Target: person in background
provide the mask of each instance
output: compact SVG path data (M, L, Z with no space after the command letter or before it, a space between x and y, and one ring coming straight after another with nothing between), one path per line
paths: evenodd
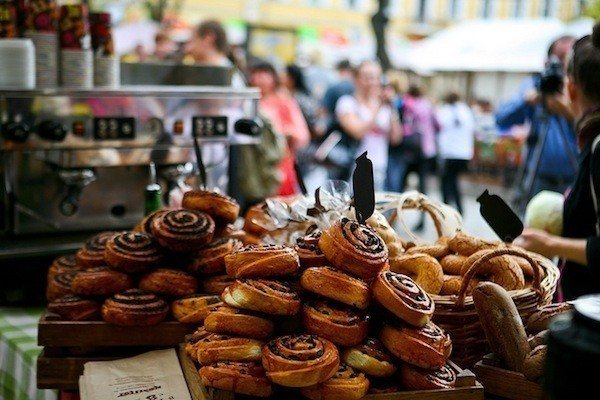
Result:
M320 136L317 131L319 116L319 103L312 95L310 91L306 85L303 72L297 65L292 64L287 66L282 80L283 85L295 99L299 106L306 121L312 137L313 138Z
M542 190L548 190L563 193L573 180L576 171L569 156L569 151L576 155L575 135L573 129L573 116L569 108L565 104L565 93L559 93L542 95L537 88L538 77L531 77L524 82L516 96L498 108L496 115L496 122L501 130L506 130L516 125L521 125L527 123L531 125L527 141L528 150L525 160L527 171L535 167L533 154L539 139L547 131L546 139L543 147L535 179L528 200ZM548 59L556 58L565 66L565 59L574 42L574 38L570 36L563 36L554 41L548 49ZM570 149L565 148L565 139Z
M272 123L275 131L285 136L288 144L288 150L279 167L283 175L283 180L277 195L292 195L298 193L298 183L294 165L296 151L308 145L310 138L309 129L298 104L288 92L281 87L277 72L271 63L260 62L250 67L250 84L260 89L261 97L259 104L259 109Z
M402 142L399 144L389 146L387 171L385 187L386 191L396 192L400 192L401 181L406 169L406 163L403 156L402 149ZM388 92L388 94L392 99L392 110L397 113L401 124L403 123L403 115L404 101L402 96L400 95L401 91L399 82L384 83L383 90Z
M595 23L592 36L586 36L575 43L568 67L567 90L572 112L576 121L577 143L581 151L576 179L574 184L564 203L562 237L549 234L544 231L533 229L526 229L520 237L515 240L515 244L549 257L557 256L566 261L562 268L560 287L563 297L559 301L572 300L583 295L600 292L600 217L598 200L600 193L600 130L600 55L600 23Z
M352 65L349 60L343 60L337 63L336 68L338 75L338 81L326 89L321 102L322 109L322 113L327 120L327 130L333 130L332 126L337 124L335 109L338 101L342 96L352 94L354 91L354 71Z
M382 90L382 71L380 65L373 61L367 61L360 64L355 71L355 92L351 95L344 95L338 101L336 107L336 115L344 131L355 140L360 143L354 157L357 157L366 151L373 164L375 191L383 191L386 176L388 157L388 150L390 143L395 144L402 140L402 132L398 113L392 109L393 98L388 91Z
M176 42L172 40L168 32L164 31L159 31L155 36L155 48L152 56L152 60L159 61L174 60L177 58L177 54L178 47Z
M474 148L474 135L475 125L473 113L467 104L461 101L458 93L452 92L446 96L443 104L437 109L437 119L440 125L440 130L438 138L438 146L441 180L441 189L444 203L451 205L454 204L459 213L463 214L462 197L459 185L459 175L467 170L469 160L473 158Z

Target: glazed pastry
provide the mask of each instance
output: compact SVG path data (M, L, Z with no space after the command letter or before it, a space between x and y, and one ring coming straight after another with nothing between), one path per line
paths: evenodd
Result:
M59 298L69 294L73 294L71 287L72 282L77 272L65 272L54 276L48 281L47 285L46 296L48 301L51 302Z
M571 312L573 310L573 306L568 303L554 303L542 307L528 318L527 323L527 331L532 334L536 334L544 330L548 329L550 323L556 316Z
M158 269L143 276L139 283L139 288L146 291L157 294L175 298L190 295L196 292L198 287L197 280L189 274L183 271L171 269Z
M298 255L300 261L300 265L304 268L323 266L329 264L325 256L319 246L319 240L322 234L321 230L316 230L311 233L303 237L297 238L295 249Z
M59 315L64 320L74 321L93 320L99 318L100 314L100 304L94 300L84 299L75 295L66 295L53 301L48 304L48 311Z
M301 306L300 299L297 293L289 286L281 282L261 279L254 280L248 279L237 280L223 291L222 298L224 302L233 307L262 312L266 314L281 315L294 315L298 313Z
M273 391L271 383L266 377L263 367L257 363L253 362L244 362L223 361L204 366L199 369L199 374L204 386L246 395L258 397L267 397L271 396Z
M219 296L193 294L180 299L176 300L171 303L172 314L179 322L201 324L205 319L211 309L222 304Z
M337 305L323 301L317 301L313 302L308 302L303 305L303 324L306 332L320 336L333 342L334 344L342 346L353 346L362 342L366 337L368 329L368 324L364 315L351 308Z
M408 254L426 254L438 260L440 260L451 253L447 245L448 244L435 243L437 244L415 246L410 248L405 252Z
M212 242L195 253L192 260L187 267L188 273L204 275L225 274L225 257L233 252L242 248L242 242L236 239L225 238L221 238Z
M435 305L430 296L411 279L407 276L389 271L382 271L376 279L373 285L373 294L375 299L388 310L404 321L416 327L424 327L430 320L434 312Z
M377 339L370 337L365 340L362 344L345 350L342 355L342 361L351 366L355 369L361 371L370 376L381 378L390 377L396 372L397 368L392 357L388 353L382 343Z
M390 270L397 273L405 274L415 281L422 289L431 294L439 294L444 282L444 276L442 268L439 262L433 257L424 253L411 253L396 258L390 261Z
M339 399L350 400L357 400L362 398L367 394L369 387L369 381L364 374L355 371L348 365L341 363L338 370L334 376L326 381L314 386L301 388L302 395L312 400L335 400Z
M343 218L330 228L324 231L319 241L319 245L322 251L333 266L349 273L355 276L368 281L373 279L387 264L388 260L388 251L386 246L382 239L378 236L372 228L366 225L361 225L356 221Z
M303 289L322 296L363 310L367 308L370 302L371 293L367 284L361 280L350 276L342 272L329 267L313 267L305 270L302 274L300 280L300 284Z
M268 378L274 383L288 387L308 387L325 381L335 375L339 368L339 354L335 345L329 341L314 335L289 335L276 338L263 347L262 354L262 363Z
M148 293L138 289L131 289L113 296L105 301L102 307L102 316L105 321L116 325L127 326L146 326L155 325L163 321L167 314L169 308L167 303L152 293Z
M535 381L542 377L546 359L547 351L547 345L541 345L534 348L525 359L523 365L523 373L528 380Z
M460 291L463 281L463 277L459 275L458 276L452 275L444 275L444 280L440 295L458 295ZM480 280L474 277L469 281L469 285L466 291L466 295L471 295L472 291L477 285Z
M448 240L448 248L453 252L468 257L477 252L483 250L487 250L496 248L501 242L496 242L486 241L466 234L462 232L458 232L456 235Z
M259 339L265 339L271 336L274 330L274 322L260 316L254 315L247 311L227 306L221 306L219 307L213 307L204 321L204 326L207 331L227 335L240 336Z
M194 335L191 352L195 351L197 361L201 364L206 365L220 361L261 361L261 348L264 343L258 340L224 335L208 332L203 328L199 328Z
M249 246L238 250L230 254L225 257L226 270L228 275L235 278L263 278L278 277L288 275L292 275L298 271L299 267L299 261L297 253L292 248L276 245L263 245L259 246Z
M525 279L522 269L512 256L505 255L492 258L481 266L475 273L478 277L498 284L508 290L516 290L524 288L525 284ZM480 258L491 250L483 250L470 255L465 262L461 274L464 276L469 268Z
M103 232L94 236L85 242L81 249L77 250L76 257L77 263L83 268L92 268L106 265L105 258L105 248L108 241L119 232Z
M226 195L214 192L202 190L193 190L185 193L182 202L182 207L186 209L199 211L206 213L222 223L226 224L235 222L239 215L240 207L238 203L232 198Z
M214 277L204 278L201 281L201 285L205 293L220 296L226 288L235 282L235 280L227 275L219 275Z
M467 261L467 257L461 255L455 254L450 254L441 259L440 263L445 274L452 275L461 275L462 273L463 267Z
M160 245L170 250L178 252L190 252L199 250L213 240L215 225L214 221L208 214L192 210L172 210L153 221L153 234Z
M247 232L260 238L267 234L268 230L264 226L269 223L269 218L264 209L264 202L249 208L245 216L243 230Z
M447 364L438 369L434 370L428 370L413 366L405 363L401 368L400 373L400 379L405 388L412 390L427 390L446 389L455 387L456 381L456 374Z
M78 264L75 255L67 255L65 256L61 256L56 258L51 265L48 270L47 279L50 280L56 275L61 273L70 272L75 272L83 269L83 267Z
M155 219L160 218L170 210L166 209L159 209L144 217L140 223L133 228L133 231L139 232L151 235L153 234L152 229L153 224Z
M452 351L452 344L449 335L445 334L444 331L432 322L429 322L424 328L416 328L404 325L400 323L393 325L385 324L380 333L380 338L385 347L394 355L405 362L422 368L431 369L437 369L443 366L446 362Z
M138 272L143 271L156 265L163 259L163 254L157 244L150 235L137 232L124 232L110 238L106 244L105 257L107 264L113 269L129 273Z
M78 272L73 279L71 286L73 293L84 296L109 296L135 287L133 281L127 274L108 269L107 267L98 267Z

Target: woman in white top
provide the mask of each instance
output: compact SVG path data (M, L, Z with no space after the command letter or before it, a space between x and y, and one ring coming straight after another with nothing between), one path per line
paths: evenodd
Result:
M351 95L341 96L336 105L336 115L345 132L360 143L356 152L357 156L368 150L368 155L373 163L375 190L379 191L383 190L385 181L388 157L388 149L390 142L396 144L400 142L402 134L398 113L393 110L391 103L393 99L388 95L384 94L381 83L382 71L380 65L374 61L367 61L360 64L355 71L355 92Z
M437 112L437 117L441 130L438 137L438 149L441 167L441 188L443 200L446 204L454 203L458 211L462 214L462 198L458 181L459 175L467 169L468 163L473 157L475 124L473 114L468 105L461 101L457 93L449 93Z

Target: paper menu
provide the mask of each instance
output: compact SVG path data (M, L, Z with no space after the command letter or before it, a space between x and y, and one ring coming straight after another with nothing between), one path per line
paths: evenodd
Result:
M175 349L168 349L149 352L135 357L111 361L89 362L84 365L84 372L79 381L81 400L191 400Z

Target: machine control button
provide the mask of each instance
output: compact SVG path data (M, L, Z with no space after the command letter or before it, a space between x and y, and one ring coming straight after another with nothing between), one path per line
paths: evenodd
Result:
M67 134L67 128L62 124L58 122L50 120L44 120L38 124L37 129L37 134L42 138L51 141L56 141L58 142L64 140Z
M30 129L28 125L23 122L13 122L2 125L1 129L2 135L5 139L16 142L21 143L25 142L28 138L30 133Z

